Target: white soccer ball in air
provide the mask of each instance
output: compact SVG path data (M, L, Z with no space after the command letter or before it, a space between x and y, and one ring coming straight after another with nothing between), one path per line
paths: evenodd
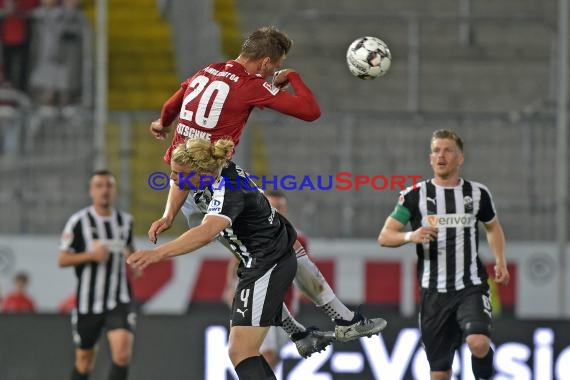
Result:
M346 57L349 70L353 75L363 79L375 79L385 74L390 68L392 58L391 53L386 43L380 39L375 37L365 36L367 37L361 37L352 42L348 48Z

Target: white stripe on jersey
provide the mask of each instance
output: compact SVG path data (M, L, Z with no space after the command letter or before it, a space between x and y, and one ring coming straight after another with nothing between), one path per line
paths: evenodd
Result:
M423 272L421 280L421 286L425 288L429 287L430 270L429 249L429 245L423 244L424 261L423 266ZM419 192L419 209L422 217L428 214L427 211L427 199L426 182L424 181L419 184L420 189Z
M83 268L80 281L81 285L81 288L79 296L79 313L88 313L89 309L89 291L91 279L91 266L88 262ZM86 251L89 251L92 244L92 236L91 232L90 223L88 219L87 212L86 212L81 216L82 230L83 238L85 243Z
M437 256L438 271L437 276L437 288L442 291L446 291L447 269L447 255L445 250L447 238L447 228L438 228L437 249L438 247ZM435 187L436 193L436 208L438 216L446 213L445 188L437 186ZM439 247L443 247L443 250L440 250ZM429 254L429 244L428 246L428 256Z
M221 233L220 231L220 236L225 239L228 240L231 247L235 254L239 255L240 260L241 260L246 268L250 268L252 263L252 258L245 245L239 240L231 227L226 227Z
M121 256L120 260L121 266L120 265L121 277L119 300L124 303L130 302L129 290L128 289L127 280L126 267Z
M127 280L126 265L122 251L119 255L119 261L121 269L121 280L119 294L119 300L124 303L130 302L131 300L129 293L128 285ZM123 231L127 231L121 237L126 243L129 236L130 228L132 221L132 216L123 213Z
M454 285L456 290L462 289L464 282L464 265L465 261L464 246L464 227L455 227L456 232L455 243L456 247L455 252L455 280ZM459 214L465 214L464 200L462 188L454 190L456 213ZM471 234L474 235L474 230L475 229L471 228Z
M470 238L471 244L472 259L469 267L471 280L475 285L481 284L481 280L478 275L477 264L476 260L478 253L476 247L476 230L477 226L473 227L475 228L471 228L471 234ZM481 191L480 184L475 183L471 181L472 185L473 213L474 215L478 214L480 208L481 196Z
M104 309L103 300L104 297L105 279L107 262L108 261L97 263L96 281L94 291L94 295L93 312L97 314L102 313ZM103 219L99 217L94 213L91 215L94 217L97 230L98 237L100 242L104 242L107 238L106 235L106 231L104 226ZM113 256L109 253L109 259Z
M253 291L252 308L252 315L251 326L259 326L267 293L268 286L271 275L277 264L274 264L266 273L255 282Z
M122 261L122 252L118 254L111 254L108 260L112 260L111 268L112 270L109 279L109 289L106 302L106 307L110 310L115 308L117 304L116 299L116 294L115 290L118 285L118 272L116 269L120 265L124 265ZM127 238L124 234L124 227L120 229L117 222L116 214L114 212L111 221L111 228L113 232L118 232L118 235L113 234L113 240L117 241L121 240L125 242Z

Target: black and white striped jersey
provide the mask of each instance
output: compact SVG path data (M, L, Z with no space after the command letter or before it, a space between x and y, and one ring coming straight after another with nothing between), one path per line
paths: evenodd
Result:
M290 223L273 208L258 187L239 166L230 161L222 170L219 178L213 183L203 190L194 191L193 197L200 211L207 215L217 215L225 218L230 222L230 226L223 230L220 234L230 247L234 254L247 269L253 266L260 268L271 266L280 258L291 250L296 238L296 233Z
M79 314L93 313L98 314L114 309L119 303L129 303L131 299L131 290L127 275L125 257L125 249L133 247L133 224L131 215L118 210L113 210L111 216L99 216L92 205L83 209L72 215L66 224L61 239L60 250L77 253L91 251L93 240L98 240L106 246L109 252L109 259L104 263L91 262L75 266L75 272L77 279L76 307Z
M434 184L432 180L423 181L401 192L398 204L391 216L404 224L410 223L413 230L428 225L438 228L437 240L422 244L417 244L416 249L418 258L417 269L420 286L442 292L457 290L483 283L487 280L488 275L478 255L478 222L489 223L495 218L496 212L489 190L482 184L461 179L459 185L454 187L444 187Z

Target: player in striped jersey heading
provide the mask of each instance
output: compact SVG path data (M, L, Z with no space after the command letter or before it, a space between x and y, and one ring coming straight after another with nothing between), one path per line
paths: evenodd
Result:
M449 379L455 350L465 339L472 354L472 368L476 379L490 379L493 372L493 351L490 347L490 338L492 327L491 304L489 298L488 275L478 256L478 222L482 222L486 232L489 246L495 258L495 281L500 284L508 284L509 278L504 251L505 239L489 190L482 184L462 179L459 174L459 170L464 161L462 140L455 132L443 129L435 131L432 135L430 161L435 178L419 183L416 187L403 190L395 209L386 221L378 239L382 246L397 247L410 242L415 243L418 258L417 269L421 288L420 325L423 341L431 370L431 379ZM404 232L404 227L409 222L413 231Z
M281 361L280 354L281 350L289 340L286 330L271 325L264 340L260 347L260 352L270 366L275 370ZM238 279L236 270L239 264L239 260L230 260L228 264L226 275L226 287L224 299L230 308L232 308ZM288 219L287 199L285 193L278 190L264 191L264 194L268 200L271 207L284 217ZM313 344L306 345L303 339L294 340L301 356L309 356L316 347L316 352L325 348L332 341L327 339L320 339L308 340ZM291 321L293 323L293 318L298 312L301 294L299 289L295 286L291 285L288 289L285 296L284 303L292 316ZM308 238L301 232L297 230L297 239L302 245L304 249L304 255L307 255L308 249ZM292 333L301 331L293 324L293 328ZM318 344L315 348L314 344Z
M182 173L186 176L195 173L190 180L193 187L210 190L212 197L206 202L206 214L201 224L192 228L176 239L152 250L138 251L129 257L128 262L132 267L143 269L148 265L172 257L194 251L208 244L221 234L234 249L234 253L240 262L238 269L238 282L233 302L229 343L229 356L240 380L276 379L274 372L259 352L259 348L270 326L278 326L282 324L284 313L283 302L287 289L294 279L297 268L297 261L293 247L297 233L287 220L271 208L268 201L251 180L242 183L243 171L232 162L227 159L235 147L231 139L221 139L213 143L205 139L193 138L180 145L174 150L171 164L172 172L171 179L180 185L178 173ZM202 175L210 176L212 180L208 183L202 182Z
M95 358L95 346L103 329L106 328L112 359L112 365L109 375L109 380L126 380L128 373L128 366L131 358L135 315L131 306L131 291L127 276L125 258L134 251L133 244L133 225L131 216L113 207L116 191L115 177L107 170L96 171L91 177L89 187L92 205L77 212L69 219L62 234L59 258L59 266L64 267L73 266L77 278L76 307L72 314L73 336L76 347L76 358L71 380L87 380Z

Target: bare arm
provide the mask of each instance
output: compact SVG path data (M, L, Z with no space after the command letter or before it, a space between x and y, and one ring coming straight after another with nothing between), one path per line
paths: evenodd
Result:
M66 251L60 251L58 261L58 266L63 267L75 266L91 262L105 262L108 257L108 251L106 247L98 241L93 241L93 251L89 251L77 253Z
M224 302L231 308L235 294L236 285L237 273L236 273L239 262L236 257L231 257L227 267L226 274L226 284L224 292L223 297Z
M505 255L504 251L505 247L505 239L502 227L497 217L495 217L491 222L484 224L487 234L487 240L491 250L495 258L495 280L497 283L507 285L510 279L510 275L507 268Z
M188 196L189 190L180 189L175 184L171 184L168 195L163 216L152 224L148 232L148 237L151 242L156 243L159 234L169 229L171 226L175 218Z
M389 215L378 237L378 242L381 246L390 247L398 247L410 242L420 244L426 241L434 241L437 237L437 228L429 226L423 226L412 232L403 232L405 225Z
M192 228L176 239L160 246L152 250L144 250L138 251L129 256L126 262L135 268L143 269L149 265L165 259L194 251L206 245L230 224L229 220L225 217L214 215L207 215L200 226Z

